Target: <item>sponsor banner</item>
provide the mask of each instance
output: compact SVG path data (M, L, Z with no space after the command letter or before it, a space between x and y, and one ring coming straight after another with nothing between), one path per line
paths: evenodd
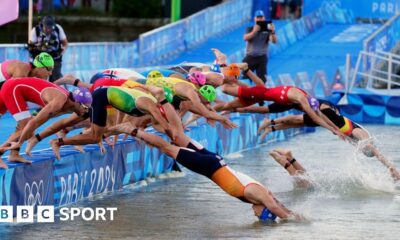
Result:
M14 211L16 205L29 206L50 205L54 205L54 187L53 189L54 182L54 178L52 173L53 169L53 162L48 159L44 158L46 161L35 162L35 164L29 165L25 165L19 166L13 169L13 175L9 186L10 198L10 204L14 206Z
M90 145L84 148L86 152L82 154L78 154L69 146L62 148L62 157L61 161L56 161L54 165L54 202L55 206L61 206L67 204L76 202L84 198L94 196L94 195L118 189L122 187L123 169L123 158L122 156L125 152L121 145L115 146L113 152L109 148L106 154L102 155L99 149L96 145Z
M0 170L0 203L4 206L12 206L7 211L15 215L19 213L23 216L31 216L31 211L40 211L36 206L51 205L56 208L104 193L120 189L125 185L137 182L150 177L155 177L161 174L170 172L173 168L174 160L161 153L157 148L151 148L141 142L130 138L123 142L119 140L113 149L109 148L103 155L97 145L89 145L84 147L85 153L80 153L71 146L63 146L60 151L61 161L55 160L52 150L44 150L36 153L29 159L35 162L31 165L16 164L7 170ZM240 115L232 115L231 120L240 127L233 129L226 129L219 123L214 126L204 124L190 128L186 133L209 150L224 155L246 149L255 147L258 143L257 129L265 115L261 114L244 114ZM274 132L268 137L268 141L284 140L296 133L302 132L304 130L287 130ZM31 208L18 211L17 206L33 206ZM165 135L151 131L151 133L159 135L168 140ZM45 212L46 216L51 213ZM92 214L89 210L87 214Z

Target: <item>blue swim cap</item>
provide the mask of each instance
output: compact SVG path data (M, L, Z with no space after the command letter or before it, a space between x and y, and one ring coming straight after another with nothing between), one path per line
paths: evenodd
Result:
M214 64L210 67L210 71L212 72L221 73L220 65L218 64Z
M276 215L271 212L270 211L270 210L265 207L264 208L260 216L259 215L259 219L262 221L266 221L269 220L274 221L277 217Z
M100 79L101 78L116 78L117 76L111 73L105 73L99 72L92 76L91 80L90 78L90 83L93 84L97 81L96 80Z

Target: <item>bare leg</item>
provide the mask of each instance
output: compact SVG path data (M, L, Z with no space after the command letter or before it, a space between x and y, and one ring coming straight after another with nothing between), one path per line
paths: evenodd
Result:
M38 141L36 137L31 137L28 141L25 151L28 156L31 156L31 152L33 148L38 142Z
M259 127L257 132L259 135L262 131L263 130L271 125L271 122L267 116L263 121L261 125Z
M3 169L8 169L8 165L4 163L4 162L0 157L0 168Z
M60 145L58 145L57 140L51 140L50 143L50 145L54 153L57 160L61 160L60 153Z
M271 150L270 154L280 165L284 167L291 176L295 177L296 183L297 186L305 188L309 188L312 187L312 183L305 178L306 175L307 177L306 171L303 167L298 161L294 159L290 150L280 149L276 149L272 151Z

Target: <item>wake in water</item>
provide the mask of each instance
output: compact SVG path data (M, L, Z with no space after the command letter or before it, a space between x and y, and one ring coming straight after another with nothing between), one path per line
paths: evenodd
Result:
M328 159L324 159L324 165L320 165L321 161L317 162L318 164L308 168L307 175L296 176L295 181L297 182L299 178L311 182L314 187L316 195L331 198L337 198L343 195L373 195L382 193L400 194L400 190L396 183L393 179L388 170L375 156L369 157L367 156L372 156L366 152L366 145L378 142L374 139L367 139L369 140L360 141L352 154L346 154L346 152L339 152L339 156ZM336 167L326 167L331 164ZM336 161L330 163L325 161ZM387 161L391 163L388 159Z

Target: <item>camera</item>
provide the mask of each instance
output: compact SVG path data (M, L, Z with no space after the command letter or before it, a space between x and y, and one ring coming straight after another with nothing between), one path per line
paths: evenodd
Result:
M272 27L272 21L270 20L266 21L257 21L256 24L260 26L260 32L271 32L272 30L271 31Z

